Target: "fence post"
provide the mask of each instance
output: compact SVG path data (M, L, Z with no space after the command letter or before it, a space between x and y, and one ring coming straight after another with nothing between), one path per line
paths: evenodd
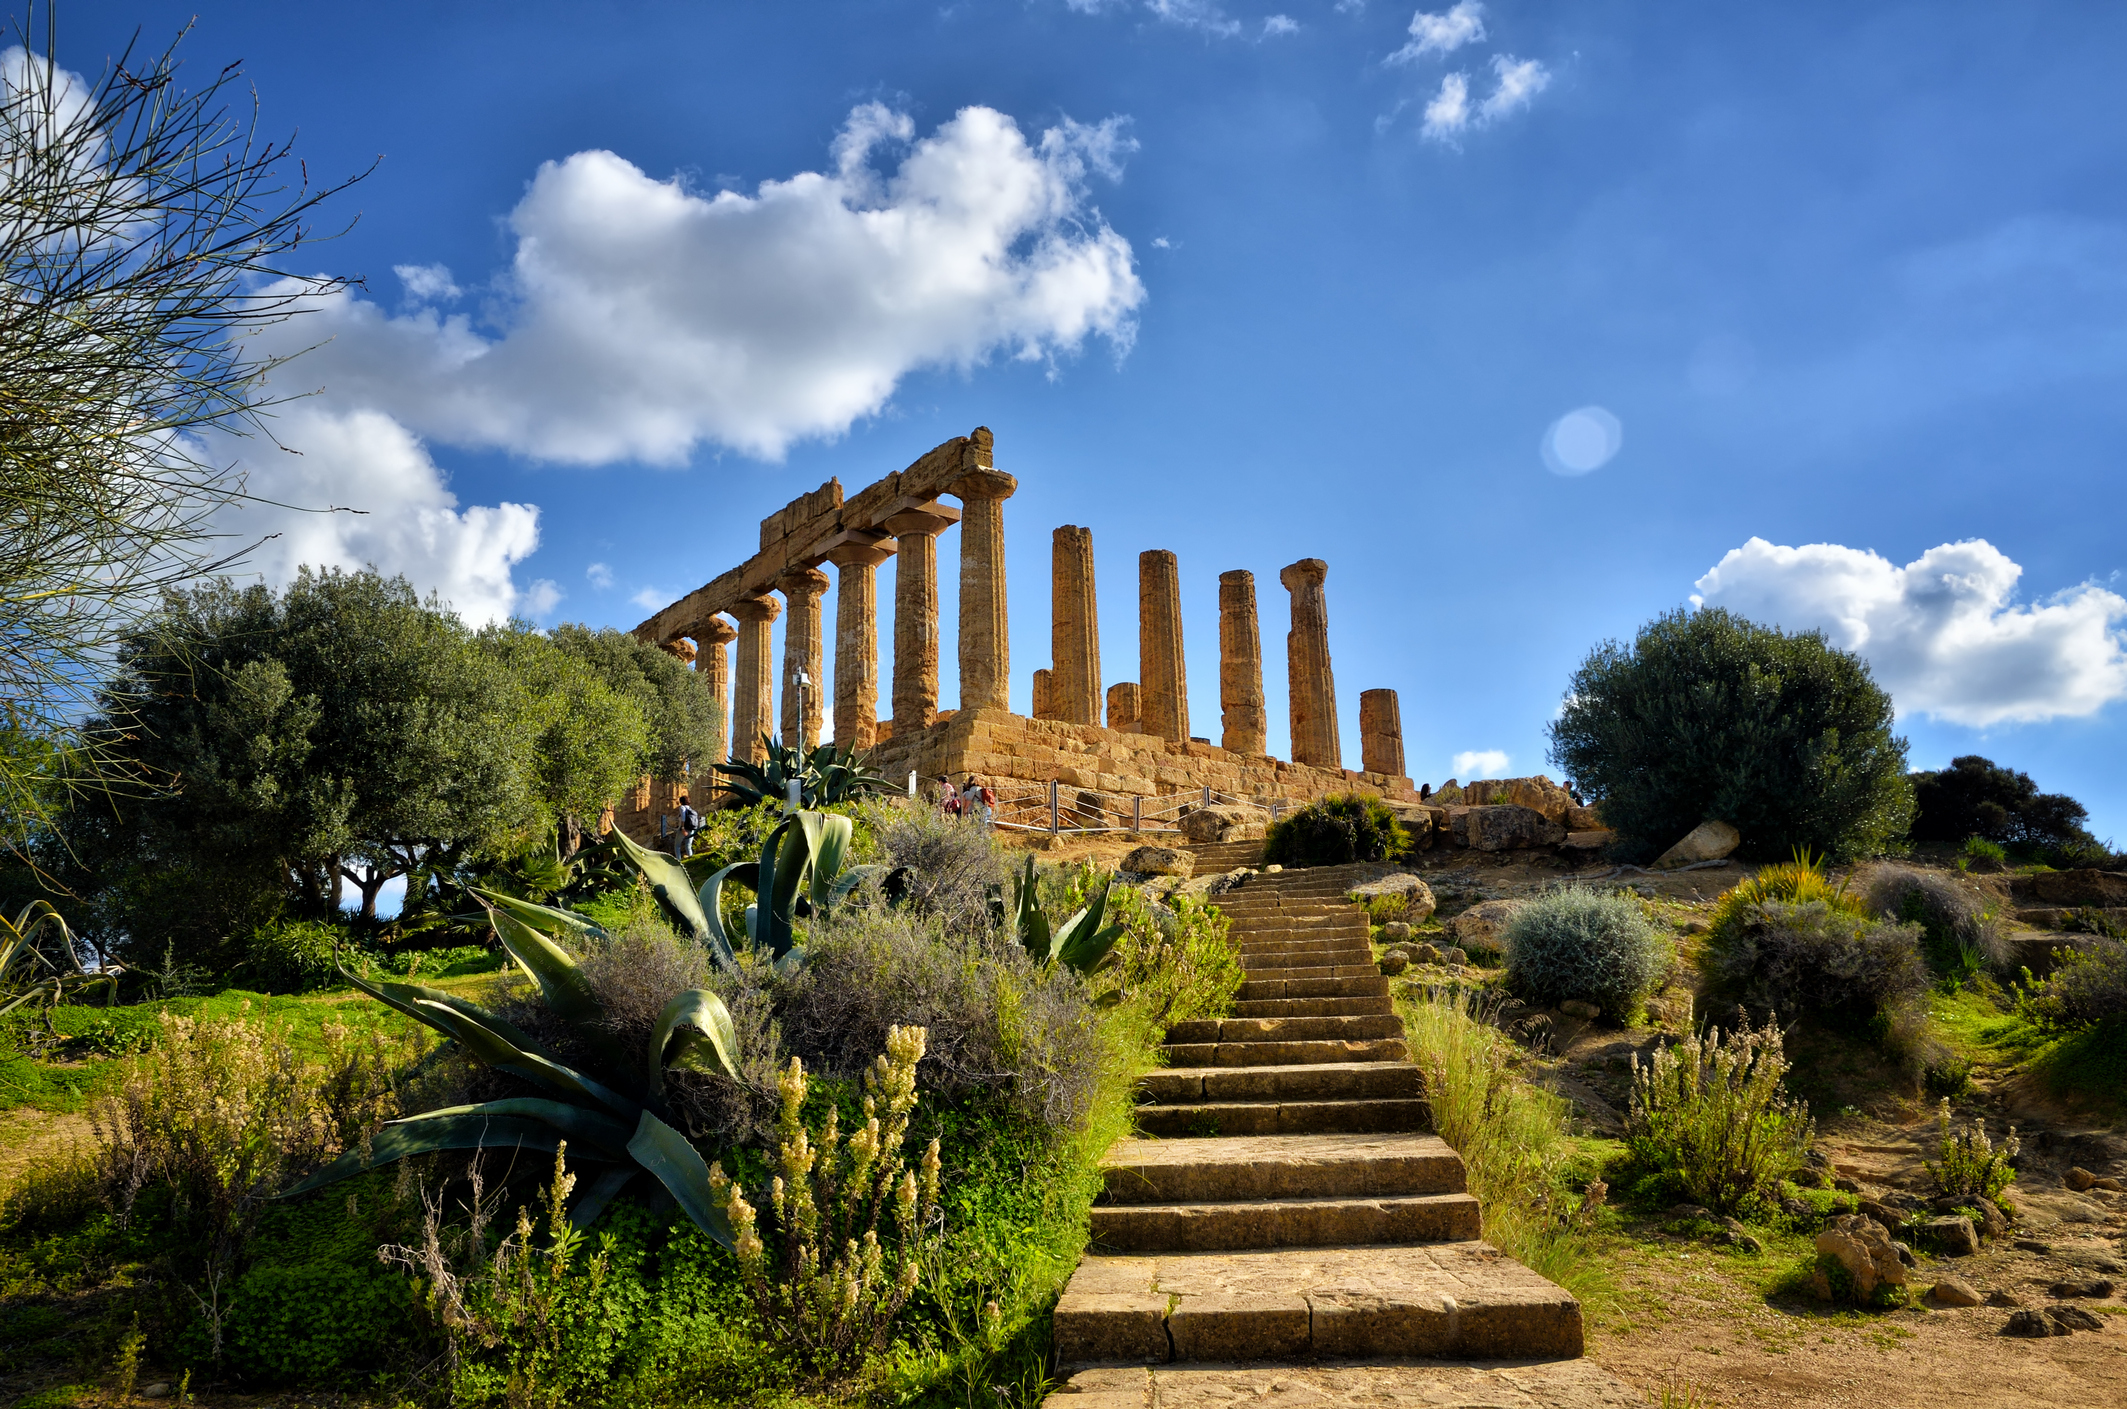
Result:
M1142 832L1142 795L1132 795L1132 834L1138 834Z
M1059 834L1058 781L1053 779L1049 782L1049 831L1052 838Z
M1212 788L1208 785L1204 785L1202 792L1202 805L1207 808L1212 805Z

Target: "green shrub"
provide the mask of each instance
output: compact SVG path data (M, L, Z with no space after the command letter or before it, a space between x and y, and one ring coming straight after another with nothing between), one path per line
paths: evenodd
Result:
M1717 904L1710 926L1709 943L1718 948L1724 947L1734 935L1755 919L1757 907L1768 901L1796 904L1820 902L1830 909L1862 919L1874 918L1866 897L1848 891L1844 881L1833 882L1825 873L1821 859L1799 850L1789 862L1770 864L1723 894Z
M1960 870L1966 868L1984 871L1996 871L2006 868L2008 861L2007 851L2001 844L1976 835L1967 838L1962 846L1959 857Z
M2084 941L2062 955L2059 965L2047 979L2024 988L2018 1002L2019 1015L2047 1031L2070 1032L2127 1022L2127 940L2098 936Z
M1503 934L1508 980L1517 994L1549 1004L1574 999L1596 1003L1612 1018L1627 1019L1664 976L1674 957L1669 941L1647 919L1638 901L1616 892L1568 887L1555 889L1522 906L1509 921Z
M1954 758L1947 769L1912 774L1916 807L1911 830L1916 841L1954 842L1976 840L1997 845L1995 856L2002 857L2001 844L2012 844L2027 851L2093 842L2083 825L2089 815L2086 808L2070 796L2040 793L2030 776L1975 755Z
M347 931L339 925L313 921L278 919L256 927L249 938L240 975L250 986L267 993L299 993L337 985L338 950L349 942Z
M1786 1099L1783 1084L1787 1066L1779 1030L1769 1022L1764 1028L1723 1035L1717 1028L1656 1051L1646 1068L1635 1059L1627 1139L1636 1161L1714 1212L1735 1215L1769 1202L1780 1181L1800 1169L1815 1132L1804 1105Z
M1645 626L1630 647L1614 641L1597 646L1572 677L1561 713L1550 727L1551 756L1619 833L1620 855L1633 860L1657 854L1709 817L1729 822L1740 831L1742 857L1770 860L1803 846L1839 859L1875 852L1905 833L1913 807L1904 740L1892 734L1893 704L1857 655L1828 646L1819 633L1788 634L1715 609L1668 613Z
M1265 863L1296 866L1319 866L1393 860L1406 854L1412 843L1408 832L1379 797L1351 794L1325 797L1303 807L1272 825L1267 832L1263 856Z
M1137 887L1116 886L1110 901L1110 918L1125 928L1113 949L1111 963L1093 978L1094 993L1118 997L1143 1016L1157 1038L1176 1022L1228 1015L1245 976L1238 947L1230 938L1230 920L1210 901L1179 893L1172 896L1172 908L1152 901Z
M2000 1148L1995 1147L1978 1119L1965 1126L1953 1126L1950 1101L1946 1096L1939 1105L1938 1163L1923 1162L1941 1195L1957 1198L1993 1199L2016 1178L2011 1164L2020 1152L2020 1143L2013 1124Z
M1820 1016L1853 1021L1897 1049L1917 1041L1915 1025L1924 1021L1922 1003L1930 982L1918 925L1872 920L1823 899L1794 903L1773 900L1738 909L1729 925L1708 935L1712 975L1719 989L1759 1013Z

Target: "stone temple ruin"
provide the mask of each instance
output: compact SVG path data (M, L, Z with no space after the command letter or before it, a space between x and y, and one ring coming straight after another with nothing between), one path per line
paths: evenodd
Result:
M1069 525L1054 530L1050 666L1033 672L1033 718L1010 712L1003 508L1018 482L994 466L992 433L977 427L847 498L838 480L804 495L761 522L759 552L641 622L634 633L693 661L728 720L718 751L760 760L764 733L817 745L831 697L834 740L869 751L873 767L890 778L977 775L997 789L1008 809L1043 800L1052 818L1060 804L1075 827L1142 818L1165 801L1230 800L1277 808L1348 790L1414 803L1418 795L1405 769L1397 693L1381 688L1361 694L1362 769L1343 767L1321 559L1302 558L1279 573L1292 601L1288 653L1292 760L1270 758L1255 579L1247 570L1219 576L1222 736L1218 744L1190 736L1178 566L1172 551L1146 551L1139 560L1140 679L1102 687L1091 529ZM958 707L940 710L937 539L956 522L959 526ZM686 784L645 781L617 812L616 822L635 836L655 837ZM881 719L876 569L896 556L889 718ZM822 607L830 563L838 573L833 668L825 670ZM770 625L787 610L779 689Z

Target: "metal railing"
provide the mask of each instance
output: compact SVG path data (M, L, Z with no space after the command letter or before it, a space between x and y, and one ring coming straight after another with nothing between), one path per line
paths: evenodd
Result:
M1282 815L1284 800L1242 798L1205 786L1191 791L1149 796L1080 788L1053 780L1045 784L1005 783L991 786L997 800L992 809L992 825L999 829L1051 835L1130 834L1179 834L1181 817L1194 809L1224 803L1254 807L1267 811L1274 822Z

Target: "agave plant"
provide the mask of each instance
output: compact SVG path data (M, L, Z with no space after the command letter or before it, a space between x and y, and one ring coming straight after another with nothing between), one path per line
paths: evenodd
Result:
M1028 854L1023 873L1012 877L1012 897L1009 917L1020 942L1039 963L1059 963L1079 974L1091 973L1105 961L1125 928L1121 925L1102 926L1112 878L1087 905L1054 927L1038 900L1035 859Z
M796 922L834 909L867 880L878 878L891 898L906 870L875 865L848 867L845 863L854 828L847 817L802 810L791 814L764 840L758 860L731 864L710 875L697 889L685 865L616 833L616 838L677 927L707 947L721 966L736 972L740 947L748 948L783 974L794 972L805 963ZM743 934L734 933L722 920L723 887L731 882L753 891L757 899L745 909Z
M615 1041L602 1006L560 937L603 940L606 932L583 916L483 890L504 949L579 1043L585 1058L572 1066L505 1019L454 995L415 984L367 981L341 970L352 985L455 1042L476 1061L527 1083L537 1094L434 1110L387 1123L365 1148L352 1149L281 1196L293 1197L409 1156L445 1150L526 1150L552 1154L566 1140L570 1159L595 1167L570 1212L576 1227L587 1227L614 1198L633 1185L659 1184L706 1234L729 1250L735 1243L724 1209L711 1197L708 1166L673 1124L665 1096L665 1075L676 1068L736 1075L736 1037L729 1011L715 994L702 988L682 992L665 1006L644 1052L630 1055Z
M30 902L11 920L0 914L0 1017L36 1000L51 1008L70 992L80 992L97 987L104 987L106 1004L114 999L121 969L111 965L92 972L82 964L71 932L57 909L42 899Z
M766 759L760 766L734 756L730 762L714 766L731 780L725 786L749 805L788 802L789 785L794 779L799 785L799 806L809 808L852 800L866 795L893 791L892 783L863 765L853 746L841 748L828 741L809 752L774 741L763 734Z

